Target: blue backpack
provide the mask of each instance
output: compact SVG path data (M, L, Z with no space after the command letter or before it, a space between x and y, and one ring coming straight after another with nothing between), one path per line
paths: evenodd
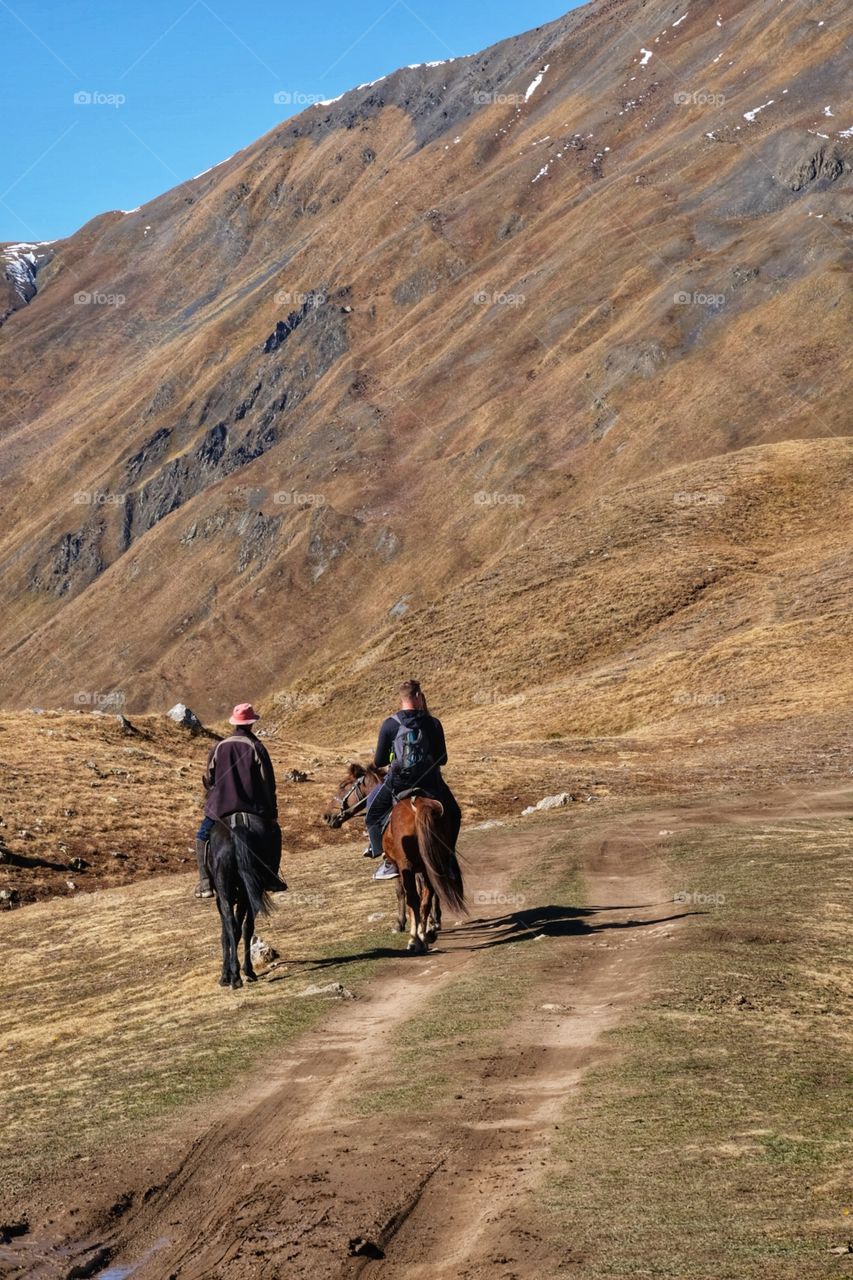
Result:
M393 773L397 779L410 785L416 785L434 765L434 759L430 743L421 725L409 726L398 715L393 716L399 727L393 743L392 754Z

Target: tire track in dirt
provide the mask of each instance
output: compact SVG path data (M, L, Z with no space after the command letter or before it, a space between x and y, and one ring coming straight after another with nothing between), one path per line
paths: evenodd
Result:
M603 1035L643 998L658 949L674 934L685 914L661 899L654 859L644 838L609 834L592 840L586 850L584 877L594 913L592 925L570 937L571 960L562 946L544 961L522 1015L502 1041L499 1052L488 1061L474 1115L464 1122L462 1134L445 1161L441 1178L432 1181L387 1250L386 1260L364 1264L359 1273L370 1278L392 1276L415 1280L485 1277L500 1267L502 1276L551 1277L566 1260L552 1257L547 1245L533 1236L523 1214L524 1201L540 1180L548 1146L559 1125L566 1099L590 1066L612 1052L601 1044Z
M567 1097L591 1065L611 1053L601 1038L644 998L660 951L690 923L663 893L654 845L661 825L747 820L749 815L793 817L797 802L788 792L756 805L744 800L662 807L588 827L581 859L590 906L582 922L539 915L536 974L522 1010L491 1048L463 1046L470 1084L462 1098L416 1114L352 1116L351 1098L369 1088L373 1069L387 1057L390 1033L422 1011L441 982L470 970L489 947L511 941L512 926L495 914L448 929L429 957L392 959L360 1000L336 1009L323 1025L302 1037L272 1069L217 1102L218 1119L189 1147L183 1160L146 1193L138 1187L129 1209L117 1223L102 1215L102 1226L78 1246L58 1239L22 1245L12 1275L68 1280L74 1266L111 1280L202 1280L331 1280L350 1276L478 1280L501 1266L503 1277L549 1280L572 1259L553 1257L524 1221L524 1201L541 1178L544 1159ZM573 826L562 814L531 828L496 830L478 840L469 888L502 889L552 841L562 841ZM357 1236L376 1242L385 1258L347 1257L347 1242ZM810 798L805 810L837 804L833 794ZM108 1250L111 1266L85 1269Z

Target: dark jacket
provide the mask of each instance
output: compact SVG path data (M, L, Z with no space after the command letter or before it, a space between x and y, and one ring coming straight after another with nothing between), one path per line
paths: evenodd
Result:
M439 784L441 780L440 768L447 763L447 751L444 732L440 721L425 711L417 710L404 710L396 713L406 726L420 726L422 732L429 742L434 765L417 783L426 789ZM395 739L400 729L399 721L392 716L386 719L380 727L378 740L374 761L375 767L386 767L390 765L390 774L393 786L394 765L391 759Z
M211 749L204 777L204 785L207 792L205 815L214 818L223 818L235 812L245 812L276 821L278 815L275 778L272 763L264 744L248 730L237 727L232 734Z

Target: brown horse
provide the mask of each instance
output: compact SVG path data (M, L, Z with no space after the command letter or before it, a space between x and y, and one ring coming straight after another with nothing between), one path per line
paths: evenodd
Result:
M410 935L407 951L422 955L434 941L441 922L440 903L457 910L465 910L463 880L456 855L449 842L444 810L440 802L421 793L415 792L400 799L395 805L383 838L383 852L401 873L395 881L398 903L397 931L403 932L408 912ZM374 786L383 780L386 772L371 766L366 769L357 764L350 764L348 772L338 789L331 808L323 814L323 821L334 830L365 809L367 797Z

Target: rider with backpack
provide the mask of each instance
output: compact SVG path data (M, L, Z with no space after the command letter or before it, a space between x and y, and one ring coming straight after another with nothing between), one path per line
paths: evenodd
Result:
M407 679L400 687L400 711L384 721L380 728L374 763L377 768L389 767L384 782L373 789L367 800L366 824L370 842L370 857L382 857L382 841L385 822L400 792L416 787L443 804L450 829L454 849L461 822L461 810L441 774L441 768L448 760L443 728L440 721L430 714L419 681ZM385 857L374 876L375 880L389 880L398 877L397 868Z

